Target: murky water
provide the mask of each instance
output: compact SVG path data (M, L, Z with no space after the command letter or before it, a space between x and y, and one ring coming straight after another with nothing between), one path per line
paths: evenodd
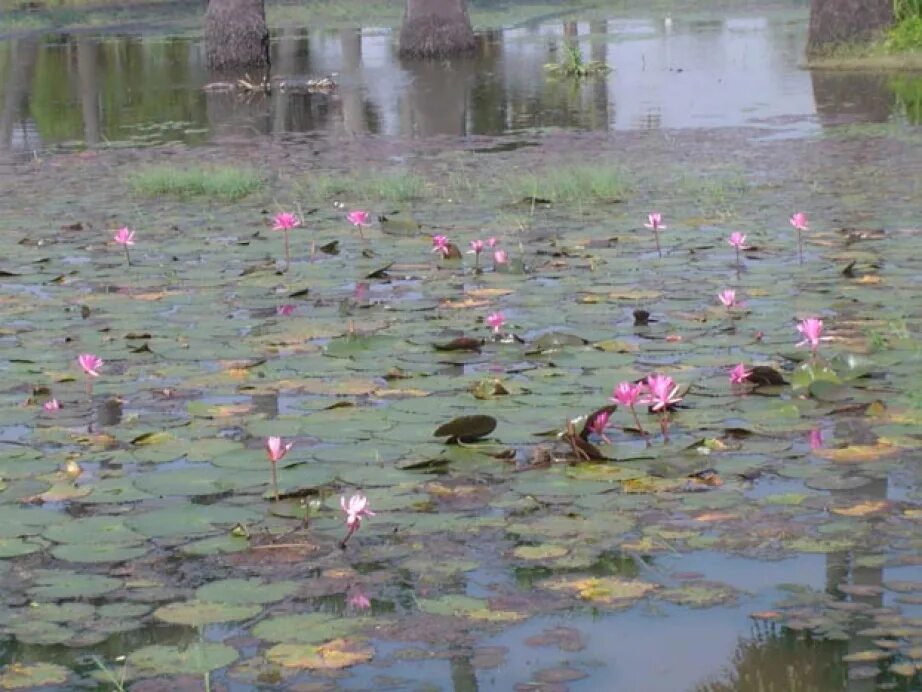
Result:
M0 683L27 672L67 690L65 681L111 689L88 657L99 654L117 675L124 655L139 689L260 689L302 684L308 689L615 690L726 692L917 690L922 668L922 568L919 564L918 363L917 254L922 77L801 70L806 14L801 4L671 17L643 10L574 22L546 18L481 34L476 59L401 64L391 28L286 28L273 33L273 76L290 80L336 75L333 93L232 94L209 91L200 38L123 30L23 36L0 42L0 148L13 153L0 203L0 235L11 242L0 260L0 368L7 383L0 394L0 632ZM557 464L523 471L491 455L502 446L521 459L549 439L536 435L606 400L614 380L665 367L692 386L671 444L647 444L618 425L610 465ZM725 369L731 359L771 363L792 375L794 314L824 314L835 340L822 348L866 358L873 373L818 392L805 385L766 397L729 389ZM205 160L258 166L272 185L239 202L145 196L123 186L124 178L150 162L180 166ZM624 165L625 199L591 195L523 205L517 182L575 161ZM366 167L427 177L428 186L409 199L337 192L336 204L297 177L307 171L335 175ZM468 259L454 268L434 261L426 234L447 228L454 238L494 233L530 272L474 272ZM482 334L481 312L499 306L526 344L486 343L478 353L441 353L431 347L447 333ZM466 449L432 440L435 423L470 410L497 414L496 440ZM269 503L263 438L278 433L296 444L280 471L282 485L318 499L307 530L299 498ZM295 237L292 271L276 273L277 236L266 230L265 211L296 202L317 207ZM338 673L285 647L330 640L334 621L346 639L375 649ZM544 65L559 59L566 40L613 69L607 76L580 81L548 79ZM357 239L344 222L340 198L398 218L411 214L423 225L423 237L380 223ZM355 488L367 492L377 512L345 552L337 498ZM103 353L107 366L89 403L72 364L77 351ZM786 214L804 205L814 225L803 266L796 263ZM123 222L139 228L134 265L126 268L104 229ZM651 207L669 214L663 259L638 227ZM716 290L731 284L750 294L736 321L712 306ZM725 237L728 228L748 231L754 246L735 270ZM503 378L512 394L475 400L469 386L485 376ZM687 491L688 472L714 467L726 485ZM562 330L580 336L551 354L529 349L540 339ZM342 244L335 254L307 258L306 235ZM368 590L373 607L363 615L345 601L356 584ZM655 324L630 327L637 305L655 311ZM61 478L60 467L77 458L83 469L76 479ZM65 402L60 411L44 412L38 402L54 394ZM253 528L252 544L229 532L237 521ZM584 346L614 337L624 345L611 351ZM262 580L240 601L238 578ZM95 555L100 527L116 538ZM302 616L280 634L266 624ZM396 466L432 458L444 465ZM656 590L631 597L637 582ZM346 319L367 335L345 334Z
M273 76L290 82L332 75L340 87L332 93L227 94L202 90L214 77L205 69L202 39L131 32L30 35L0 42L0 147L28 153L53 145L140 145L179 141L195 144L230 135L305 133L374 134L395 136L488 135L553 128L608 130L695 128L754 125L785 136L810 134L827 122L882 122L896 117L919 121L922 81L916 76L809 72L799 68L805 40L805 11L778 9L673 18L668 25L663 14L582 22L543 20L481 34L478 58L440 63L403 63L396 57L393 30L371 27L336 30L289 28L275 31L272 42ZM560 60L565 41L575 41L586 60L597 60L613 68L609 75L577 82L547 79L545 64Z

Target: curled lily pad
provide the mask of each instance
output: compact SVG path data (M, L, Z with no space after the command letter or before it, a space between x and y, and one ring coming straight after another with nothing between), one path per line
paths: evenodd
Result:
M463 442L471 442L481 438L493 432L497 425L496 419L487 415L470 415L456 418L442 425L433 433L433 437L448 437L446 443Z

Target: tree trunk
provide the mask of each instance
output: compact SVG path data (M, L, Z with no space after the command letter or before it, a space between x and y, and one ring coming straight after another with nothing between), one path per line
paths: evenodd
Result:
M210 0L205 16L205 30L206 58L209 67L214 70L231 70L250 67L264 67L269 65L269 34L265 18L264 0Z
M809 35L807 51L809 56L821 53L836 45L868 41L880 32L892 25L893 19L892 0L811 0Z
M405 14L400 34L399 49L401 56L410 57L444 57L473 51L475 46L474 36L467 10L466 0L407 0Z

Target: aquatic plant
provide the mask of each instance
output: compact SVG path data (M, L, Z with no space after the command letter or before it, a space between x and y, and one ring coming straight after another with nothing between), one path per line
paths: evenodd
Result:
M485 320L486 324L491 327L495 335L499 334L505 321L504 315L500 312L495 312L488 315Z
M271 479L275 499L276 503L280 500L280 496L277 477L277 464L290 450L293 446L293 443L283 444L282 439L277 436L269 436L266 440L266 449L268 458L270 463Z
M290 252L289 231L294 228L300 226L300 221L296 214L288 212L282 212L273 217L273 230L281 230L284 234L285 272L290 268Z
M736 262L737 270L739 270L741 263L741 258L740 253L746 246L746 235L734 230L728 238L728 244L734 247L736 255Z
M95 355L90 353L79 354L77 359L79 364L85 375L85 379L86 394L88 398L92 398L92 378L99 377L99 370L104 363L102 359Z
M728 309L728 313L735 307L739 307L742 305L737 301L736 292L734 289L724 289L723 291L719 292L717 296L719 301Z
M230 202L237 201L262 188L265 183L262 175L254 169L231 166L214 166L210 167L194 166L185 168L163 165L154 165L141 168L129 175L128 182L132 189L141 194L149 196L173 196L183 199L195 197L208 197Z
M43 404L43 409L47 411L54 411L59 410L62 406L59 400L54 397Z
M657 251L660 258L662 258L662 254L659 236L659 230L668 228L662 224L662 215L658 212L653 212L648 215L648 221L644 225L645 227L650 229L653 231L655 239Z
M475 262L475 269L479 269L479 258L484 249L485 245L484 240L477 239L470 241L470 245L471 249L467 254L474 254Z
M637 430L643 435L647 434L640 422L635 406L640 400L646 389L645 384L641 382L637 383L624 381L618 384L614 389L611 401L615 402L621 405L629 407L631 413Z
M120 227L113 237L113 240L124 247L127 265L131 267L131 261L129 251L129 246L135 245L134 236L136 234L127 227Z
M375 513L370 510L367 497L360 494L356 494L351 497L347 503L345 496L341 496L340 501L340 505L342 509L346 514L345 522L348 528L348 532L341 542L341 547L345 548L348 541L351 537L360 527L362 518L368 516L375 516Z
M752 371L747 369L744 363L740 363L733 368L732 368L729 374L729 377L731 384L742 384L748 380L753 373Z
M506 265L508 262L508 255L506 250L502 249L496 249L493 253L494 270L497 270L498 266L502 265Z
M349 213L346 218L354 227L358 229L360 237L364 239L363 228L371 225L370 219L370 215L367 211L361 210L354 210Z
M804 212L795 212L790 218L790 224L797 230L797 238L799 258L801 264L803 264L803 232L809 230L807 217Z
M563 58L561 62L545 64L545 71L554 76L560 76L582 78L607 74L612 69L600 61L585 61L578 46L572 43L567 43L564 47Z
M432 248L432 252L437 252L441 254L443 258L447 258L451 254L449 241L446 235L434 235L432 238L433 247Z
M798 347L809 345L813 354L816 354L821 341L824 327L823 320L816 318L806 318L797 325L797 330L804 338L795 345Z
M678 396L679 387L670 376L655 374L648 375L646 382L646 390L639 402L650 405L651 411L660 413L660 425L664 440L668 443L669 408L682 401L682 397Z

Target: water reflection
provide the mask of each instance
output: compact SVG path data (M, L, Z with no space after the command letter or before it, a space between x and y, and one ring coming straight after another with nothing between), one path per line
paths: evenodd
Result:
M93 36L89 34L32 36L0 42L0 148L30 153L48 144L117 142L154 143L177 140L195 144L207 139L296 132L327 132L343 136L374 134L423 137L443 135L498 134L529 128L567 128L609 130L757 125L815 131L819 126L847 121L882 122L899 115L916 124L922 116L922 78L914 75L811 73L799 69L807 22L765 13L684 21L677 17L668 28L658 20L617 17L590 22L548 20L480 34L477 56L462 60L402 63L397 57L389 29L308 30L292 27L277 30L272 40L273 76L280 79L307 79L335 73L339 88L333 95L275 90L270 95L209 92L201 88L216 77L207 71L200 39L128 34ZM559 60L568 41L579 48L584 59L602 62L613 68L609 76L587 80L549 79L543 65Z

